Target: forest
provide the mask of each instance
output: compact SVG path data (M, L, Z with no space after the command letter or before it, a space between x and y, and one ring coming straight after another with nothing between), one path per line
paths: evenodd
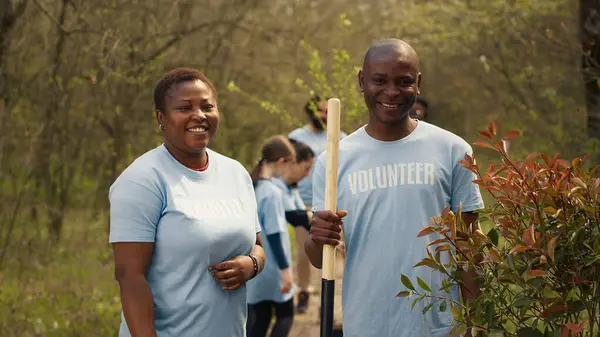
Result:
M522 159L533 151L570 158L590 154L589 164L600 163L600 2L593 0L308 0L206 0L152 1L130 0L91 1L75 0L0 0L0 330L3 336L115 336L119 326L121 306L113 274L112 253L108 240L108 188L135 158L162 143L151 97L155 84L166 70L181 66L200 68L217 87L221 124L210 148L238 160L249 169L258 160L261 142L275 134L286 134L307 122L302 108L313 92L342 101L342 129L349 134L366 123L367 113L355 79L365 52L374 41L385 38L401 38L413 46L420 57L423 80L420 93L429 101L430 122L453 132L472 143L478 139L478 132L493 120L503 132L517 128L521 135L511 146L511 156ZM482 150L479 160L486 164L486 153Z

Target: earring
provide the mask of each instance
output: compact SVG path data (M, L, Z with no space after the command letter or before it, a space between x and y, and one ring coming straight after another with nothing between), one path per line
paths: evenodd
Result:
M159 131L163 131L164 133L165 129L163 124L159 124Z

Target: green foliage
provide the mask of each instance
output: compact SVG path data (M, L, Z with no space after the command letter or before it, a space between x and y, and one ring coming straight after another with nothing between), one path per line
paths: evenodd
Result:
M307 94L306 100L315 94L329 98L337 98L341 100L342 123L342 129L354 130L366 121L366 112L362 98L359 94L357 76L360 67L354 63L349 51L344 48L332 48L330 57L325 57L319 53L318 49L310 44L307 40L301 40L300 44L304 52L308 79L295 78L294 83L299 91ZM290 112L265 99L257 97L243 90L232 81L227 87L230 92L239 94L254 103L267 112L280 115L285 124L299 124L303 122L292 118ZM341 32L347 32L352 23L345 12L338 16L337 25Z
M448 278L444 284L462 286L460 275L466 273L478 282L479 294L473 302L459 301L441 293L443 289L432 291L423 280L417 279L421 289L416 289L406 276L402 274L402 283L408 290L401 292L400 296L416 296L415 302L429 298L450 306L460 329L471 328L481 336L499 333L504 336L566 336L569 331L575 336L598 336L600 326L600 180L597 176L600 165L588 169L585 165L586 156L567 161L557 155L550 157L544 154L533 153L520 161L512 159L505 151L503 141L512 139L520 133L512 130L500 138L493 121L486 130L479 132L483 140L473 143L477 147L493 151L499 160L483 171L475 161L475 156L465 155L462 165L477 175L475 182L493 196L495 203L480 213L481 220L491 225L487 231L477 224L467 226L461 218L460 208L456 215L447 208L441 215L431 219L430 224L421 230L418 236L429 238L427 257L416 265L444 273ZM442 259L440 254L448 254L449 259Z
M107 235L103 233L105 217L94 221L85 215L74 217L69 215L64 230L64 240L56 245L49 245L44 237L34 237L29 232L18 231L23 242L9 253L7 265L0 273L0 330L5 337L30 336L67 337L84 336L114 336L118 334L121 308L117 284L113 275L112 257Z

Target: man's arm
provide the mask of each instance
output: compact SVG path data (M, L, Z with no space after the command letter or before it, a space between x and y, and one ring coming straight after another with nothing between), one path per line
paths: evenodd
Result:
M340 243L341 235L341 226L343 222L342 218L348 214L345 210L340 210L335 213L328 211L321 211L315 212L311 222L310 234L305 242L305 251L309 260L314 267L320 269L322 268L323 250L323 245L327 244L335 247Z

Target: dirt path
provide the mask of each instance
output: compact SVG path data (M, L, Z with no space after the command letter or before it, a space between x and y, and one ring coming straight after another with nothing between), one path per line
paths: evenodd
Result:
M296 314L295 316L293 328L289 337L320 337L320 315L319 313L321 297L321 270L313 269L311 276L313 280L313 284L315 291L310 297L310 303L307 312L303 314ZM336 270L335 297L334 318L334 326L341 326L342 319L341 298L342 282L343 270L342 261L338 256Z

